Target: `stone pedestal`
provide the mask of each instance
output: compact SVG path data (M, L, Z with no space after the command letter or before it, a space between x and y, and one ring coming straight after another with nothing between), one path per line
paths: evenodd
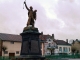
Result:
M22 43L21 50L20 57L16 58L16 60L18 60L20 58L21 60L25 59L23 60L44 60L44 57L41 56L41 51L40 42L39 35L42 33L39 33L38 28L29 27L25 27L23 31L24 32L20 34L22 37Z
M15 59L18 60L44 60L45 58L45 57L34 55L35 56L28 55L30 56L26 55L28 56L20 56Z

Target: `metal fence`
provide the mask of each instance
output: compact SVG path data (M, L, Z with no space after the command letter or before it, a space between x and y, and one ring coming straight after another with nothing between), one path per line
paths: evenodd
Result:
M9 57L2 57L1 55L0 60L9 60Z
M5 56L0 56L0 60L15 60L15 57L11 57L7 56L3 57Z
M75 54L69 55L63 54L61 55L48 55L44 57L49 58L53 59L51 58L55 59L66 58L80 58L80 54L77 54L73 55Z
M60 59L69 58L67 59L71 58L76 59L76 58L80 58L80 54L77 54L73 55L75 54L69 55L65 55L67 54L63 55L65 54L61 55L49 55L45 56L46 60L51 60L56 59ZM1 55L0 60L15 60L16 57L14 57L4 56L6 57L2 56Z

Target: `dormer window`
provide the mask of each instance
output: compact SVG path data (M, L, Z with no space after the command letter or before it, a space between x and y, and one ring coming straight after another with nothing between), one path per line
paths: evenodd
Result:
M50 39L49 40L50 42Z

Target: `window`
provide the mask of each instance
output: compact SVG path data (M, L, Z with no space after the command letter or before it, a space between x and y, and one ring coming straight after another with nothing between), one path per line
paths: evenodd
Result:
M16 54L19 54L19 51L16 51Z
M66 47L65 46L65 51L68 52L68 48Z
M8 51L5 51L4 54L8 54Z
M63 47L63 52L68 52L68 51L67 47Z
M62 47L59 47L59 51L63 52L62 51Z
M63 47L63 52L65 52L65 47Z
M53 43L54 47L58 46L54 43L54 45Z
M69 50L70 52L70 47Z
M51 47L51 43L49 43L49 47Z
M9 43L14 44L14 42L12 41Z

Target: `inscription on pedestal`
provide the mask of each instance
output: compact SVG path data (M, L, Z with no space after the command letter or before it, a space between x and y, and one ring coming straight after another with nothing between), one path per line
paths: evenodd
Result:
M39 49L38 42L39 41L33 40L31 42L31 53L39 53Z
M22 50L23 48L22 53L28 53L28 41L24 41L23 44Z

